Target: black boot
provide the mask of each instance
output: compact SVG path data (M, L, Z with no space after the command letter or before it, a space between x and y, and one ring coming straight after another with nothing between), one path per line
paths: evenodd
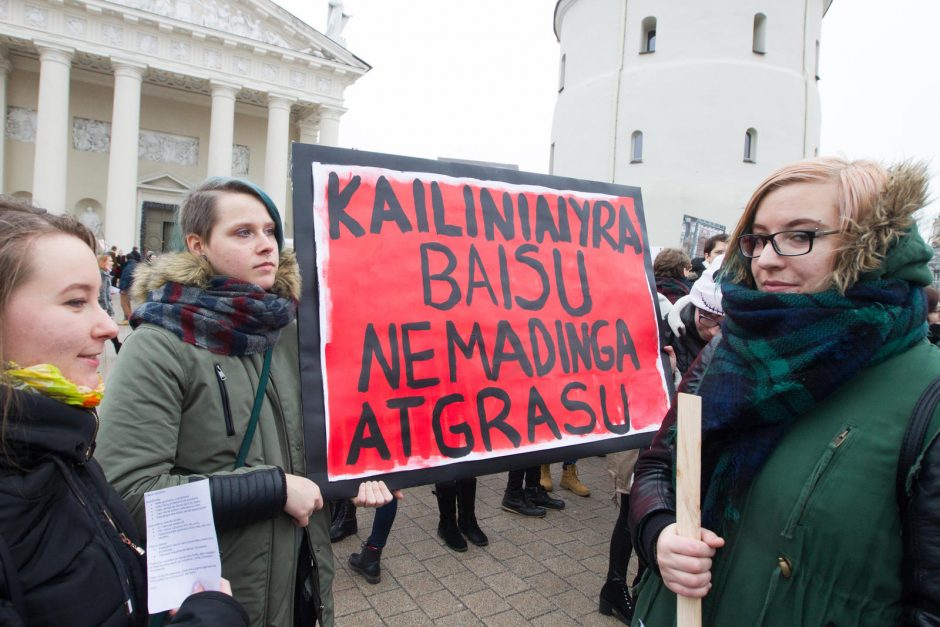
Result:
M378 584L381 580L381 568L380 561L382 552L382 548L363 543L360 552L351 554L348 560L350 567L355 571L360 574L371 584Z
M488 546L488 538L479 526L475 516L475 500L477 481L475 478L457 480L458 527L460 531L470 542L479 547Z
M600 593L599 602L599 610L601 614L614 617L626 624L630 624L634 611L634 603L626 583L626 577L630 556L632 552L632 543L628 527L629 507L629 494L624 494L621 498L621 508L611 538L607 579Z
M332 521L330 529L330 538L332 544L340 541L346 537L357 533L357 529L356 507L350 499L341 499L334 502L334 506L331 512Z
M457 500L457 487L454 480L442 483L436 483L434 492L437 498L439 509L440 519L437 532L439 537L443 539L446 545L451 549L458 552L463 552L467 551L468 546L458 527L456 514Z
M544 517L547 511L542 507L534 505L527 496L524 490L509 490L507 489L501 503L502 510L530 517Z
M565 501L559 498L552 497L542 486L537 484L535 487L529 487L525 488L526 495L532 504L546 508L546 509L561 510L565 508Z

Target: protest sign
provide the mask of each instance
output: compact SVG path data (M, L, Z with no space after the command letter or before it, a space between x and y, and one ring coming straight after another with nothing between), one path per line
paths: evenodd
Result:
M659 350L657 302L639 192L636 188L470 165L296 144L293 152L294 240L304 281L300 316L300 350L308 473L330 495L351 494L361 478L382 478L395 488L646 446L669 405L668 367Z

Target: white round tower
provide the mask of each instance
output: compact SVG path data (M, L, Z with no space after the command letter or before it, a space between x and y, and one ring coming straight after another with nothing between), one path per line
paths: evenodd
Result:
M558 97L553 120L551 170L554 174L640 186L651 244L665 246L684 245L697 255L696 245L719 225L730 233L754 187L777 166L818 154L820 115L817 69L821 21L832 0L557 0L553 25L561 48Z

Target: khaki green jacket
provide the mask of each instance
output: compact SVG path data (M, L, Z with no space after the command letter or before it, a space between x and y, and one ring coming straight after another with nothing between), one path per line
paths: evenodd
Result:
M170 331L147 323L138 327L123 345L119 361L109 379L105 399L100 410L101 424L96 454L109 480L123 497L143 534L145 530L144 492L189 482L194 477L281 467L287 474L304 475L305 465L296 324L292 323L283 332L273 354L266 399L244 468L232 470L247 427L264 356L222 356L183 342ZM302 537L287 514L219 534L223 576L232 582L233 596L247 608L253 626L292 627L295 576ZM333 625L332 581L334 572L329 536L329 513L325 508L316 513L306 529L318 572L323 625ZM223 374L229 407L226 413L219 370Z

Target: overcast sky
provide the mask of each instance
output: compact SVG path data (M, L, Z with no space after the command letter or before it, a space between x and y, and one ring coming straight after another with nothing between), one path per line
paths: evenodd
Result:
M345 0L345 11L352 16L343 33L347 48L374 68L347 91L347 108L340 127L340 146L428 158L455 157L516 164L523 170L547 173L552 114L557 90L558 45L552 27L554 0ZM821 153L888 160L915 158L932 160L931 172L940 170L940 86L940 75L935 64L940 58L940 37L934 32L940 21L940 0L835 0L823 22L820 63L822 110ZM326 29L327 0L274 0L323 33ZM932 196L940 195L940 178L934 176ZM938 211L940 203L933 203L930 212Z

